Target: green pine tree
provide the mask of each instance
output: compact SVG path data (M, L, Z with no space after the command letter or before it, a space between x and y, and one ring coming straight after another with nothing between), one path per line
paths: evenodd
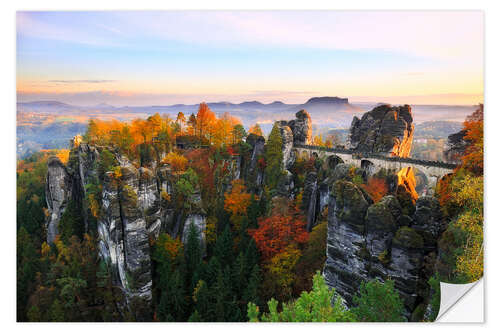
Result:
M398 293L394 288L394 281L390 280L387 280L383 283L373 280L366 283L362 282L360 289L359 294L354 296L353 301L356 306L351 310L357 317L358 321L373 322L397 322L406 321L403 315L404 305Z
M265 173L265 180L266 184L271 192L275 189L283 175L283 161L282 144L282 140L279 127L275 123L266 143L265 148L265 160L266 164Z

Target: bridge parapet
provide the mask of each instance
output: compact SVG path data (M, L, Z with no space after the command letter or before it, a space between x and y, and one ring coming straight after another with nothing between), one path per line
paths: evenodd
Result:
M434 167L451 170L455 169L458 165L456 164L439 161L424 160L418 159L406 158L394 156L387 156L382 154L365 152L360 152L350 149L334 148L330 148L321 146L307 145L301 145L297 144L293 147L304 149L322 151L340 154L351 154L353 159L367 159L371 158L393 162L398 162L419 165L429 167Z

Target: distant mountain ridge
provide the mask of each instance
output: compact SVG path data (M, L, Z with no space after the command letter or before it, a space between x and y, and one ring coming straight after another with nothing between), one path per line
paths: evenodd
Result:
M249 126L256 122L269 123L278 120L292 118L294 114L302 109L306 109L310 113L313 118L323 123L338 124L345 126L349 124L353 115L362 111L361 109L350 104L347 98L333 97L315 97L311 98L302 104L287 104L281 101L277 101L267 104L257 101L245 101L241 103L221 102L210 102L206 104L216 113L219 114L227 112L241 119L245 126ZM128 106L118 107L110 105L106 103L101 103L94 106L78 106L52 101L35 101L31 102L17 102L17 108L19 112L40 112L58 114L68 113L69 114L75 114L89 112L96 113L138 113L143 114L166 113L172 116L176 116L178 112L189 113L193 113L197 112L199 104L187 104L140 106Z
M324 96L320 97L312 97L302 104L287 104L281 101L275 101L267 104L259 101L245 101L241 103L235 103L224 101L206 103L218 115L227 112L241 120L244 125L248 127L257 122L267 128L276 120L288 119L293 118L294 114L302 109L306 109L317 126L331 128L348 128L352 122L353 116L361 114L372 109L378 103L350 103L348 98L332 96ZM60 115L75 115L96 117L107 115L119 118L122 113L130 115L137 114L137 117L144 117L156 113L167 114L175 119L179 111L187 115L197 112L199 104L150 105L140 106L115 106L104 103L100 103L93 106L78 106L56 101L35 101L31 102L17 102L17 112L30 112ZM463 122L466 116L475 110L475 106L423 105L411 105L413 117L416 124L428 121L434 121L438 120Z

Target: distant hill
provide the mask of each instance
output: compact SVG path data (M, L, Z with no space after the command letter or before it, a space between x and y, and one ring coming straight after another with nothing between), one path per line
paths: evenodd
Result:
M350 104L347 98L331 97L313 97L303 104L286 104L280 101L265 104L258 101L248 101L240 103L220 102L206 103L212 110L219 115L226 112L241 119L244 125L248 127L257 122L264 123L271 123L277 120L293 118L294 114L301 109L306 109L312 117L313 122L324 124L334 127L350 125L353 115L361 113L362 109ZM116 107L105 103L101 103L94 106L76 106L54 101L34 101L36 102L17 103L18 112L40 112L61 115L68 113L74 114L90 112L94 114L125 113L152 114L157 113L166 113L174 117L180 112L188 114L197 112L198 104L188 105L184 104L144 106L132 106Z
M453 121L428 121L423 123L415 125L415 138L447 138L451 134L459 132L462 128L462 123Z

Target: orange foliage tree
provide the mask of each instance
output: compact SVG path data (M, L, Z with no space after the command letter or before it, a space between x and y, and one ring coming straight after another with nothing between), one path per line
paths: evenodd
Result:
M242 215L246 214L248 206L250 205L251 198L251 194L246 192L246 188L242 180L237 179L232 182L232 187L231 191L225 194L224 209L228 211L233 215Z
M364 189L368 192L374 201L375 202L377 202L383 198L388 192L388 187L384 179L373 177L368 179L367 184L362 185Z
M261 128L258 123L257 123L250 127L249 132L249 133L254 134L259 136L263 136L263 132L262 132Z
M211 136L212 128L214 125L216 118L215 114L209 108L206 103L200 103L198 111L196 117L196 128L198 132L200 139L204 137L208 136L211 142Z
M268 260L278 254L283 252L289 245L296 244L302 244L308 241L308 234L306 230L306 222L303 216L295 214L280 215L276 214L269 217L260 219L258 223L259 227L256 229L249 229L248 232L253 238L264 260Z
M171 166L172 170L176 172L185 171L188 161L184 156L179 154L175 152L171 152L166 155L166 157L161 161L168 164Z
M468 116L464 124L464 128L466 132L464 139L469 142L464 155L462 156L463 167L477 175L482 175L483 171L484 157L483 159L484 152L483 129L483 104L480 104L480 107L472 115Z

